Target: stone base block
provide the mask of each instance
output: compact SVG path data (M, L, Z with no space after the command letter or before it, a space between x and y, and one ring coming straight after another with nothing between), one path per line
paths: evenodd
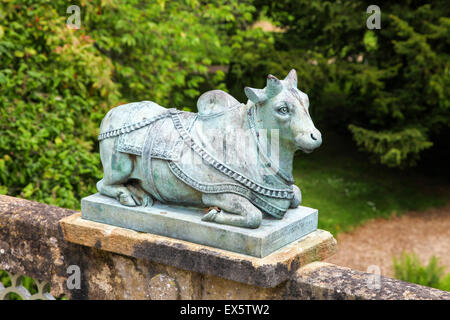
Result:
M81 200L82 215L84 219L130 229L187 241L257 257L264 257L298 239L316 230L318 219L318 210L301 206L295 209L289 209L281 220L270 217L265 217L260 227L256 229L242 228L201 221L202 216L206 213L201 209L190 207L169 206L158 203L151 207L127 207L122 205L115 199L98 194L94 194Z
M201 273L260 287L274 287L287 280L300 268L311 262L323 260L336 252L337 248L337 242L330 233L319 229L291 243L263 258L259 258L186 241L148 233L144 233L87 220L82 218L80 212L59 220L65 240L78 244L137 258L144 259L189 271Z

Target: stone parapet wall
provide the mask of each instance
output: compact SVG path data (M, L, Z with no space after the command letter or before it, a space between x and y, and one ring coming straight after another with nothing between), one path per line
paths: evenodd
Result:
M91 232L87 232L89 225L79 229L78 240L82 245L65 240L76 235L74 221L79 216L78 212L12 197L0 196L0 269L49 282L53 297L63 294L72 299L450 299L450 293L381 276L375 279L374 275L318 261L332 254L336 249L335 239L327 232L319 230L316 237L311 237L300 244L294 245L283 252L260 259L181 241L98 224ZM71 273L67 271L70 265L79 267L81 274L80 289L68 289L67 280Z

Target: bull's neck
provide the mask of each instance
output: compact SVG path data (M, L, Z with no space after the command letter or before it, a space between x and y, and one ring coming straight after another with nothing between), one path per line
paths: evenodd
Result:
M292 172L293 170L293 161L295 150L283 139L278 139L279 155L279 160L277 164L272 161L268 155L263 153L263 150L272 150L272 141L271 130L267 130L268 137L267 138L267 148L258 148L261 152L260 154L264 159L269 161L270 166L274 173L286 183L290 185L294 183ZM254 126L253 134L257 135L255 137L258 142L259 139L258 134L259 130L264 129L260 124L263 122L258 113L254 104L252 104L247 106L247 116L249 120L249 127Z

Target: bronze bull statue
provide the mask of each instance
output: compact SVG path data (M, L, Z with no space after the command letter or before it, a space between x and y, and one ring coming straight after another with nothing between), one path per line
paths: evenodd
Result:
M315 127L308 111L309 103L308 96L297 88L296 70L291 70L283 81L269 74L265 89L244 88L248 100L247 104L242 104L225 92L217 90L207 92L198 99L198 113L194 113L164 108L153 102L147 101L125 104L111 109L102 121L99 135L101 160L104 168L104 177L96 184L100 193L117 199L124 206L151 206L155 200L166 203L210 208L201 220L242 227L253 228L259 227L264 212L280 220L288 209L297 207L301 202L301 190L293 183L292 171L294 152L299 149L308 153L320 146L322 141L321 134Z

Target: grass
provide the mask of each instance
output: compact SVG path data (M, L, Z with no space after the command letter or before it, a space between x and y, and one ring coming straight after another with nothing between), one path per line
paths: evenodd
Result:
M302 191L303 205L319 209L319 228L325 229L336 235L340 232L349 231L367 221L379 217L389 218L393 215L398 215L411 210L424 210L428 208L441 206L447 203L448 196L442 191L442 187L446 185L446 181L442 178L426 176L419 167L403 170L387 168L370 162L365 154L359 153L350 139L336 134L324 134L324 141L322 147L310 154L298 153L295 158L294 169L294 176L296 183Z

